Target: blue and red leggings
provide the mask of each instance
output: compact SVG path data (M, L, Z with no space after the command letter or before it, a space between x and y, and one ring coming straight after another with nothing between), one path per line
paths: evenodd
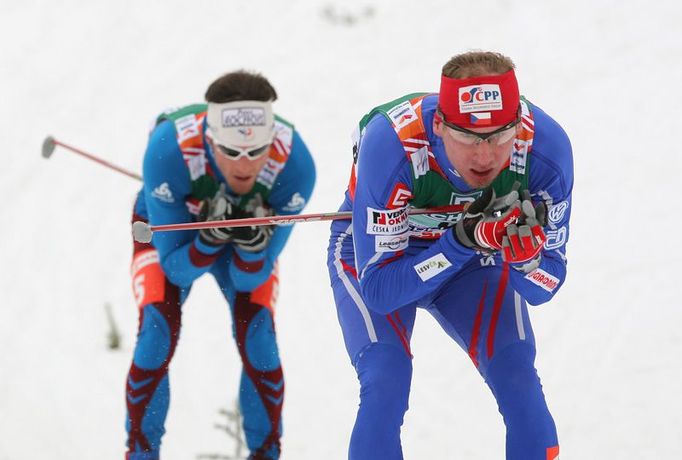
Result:
M168 368L177 345L181 327L182 305L189 292L170 283L164 275L158 262L158 254L151 245L136 243L133 264L133 282L135 294L140 308L138 337L126 385L127 420L126 425L128 433L126 459L131 460L158 460L169 402ZM278 279L274 273L270 280L255 292L236 292L221 278L218 282L231 308L234 335L242 362L243 368L240 385L240 403L247 444L254 460L277 459L280 451L281 417L284 389L284 383L274 328L272 291Z
M419 307L427 309L436 319L444 330L466 352L494 395L506 427L506 459L511 460L554 460L558 455L558 441L554 421L548 409L534 362L535 358L535 342L525 301L509 285L509 266L480 266L476 261L427 299L422 299ZM338 315L348 354L355 369L360 383L360 404L350 442L349 455L350 460L376 459L399 460L403 458L400 439L400 430L408 404L412 373L410 341L418 305L405 306L388 315L382 315L369 310L362 300L352 260L339 260L339 254L330 252L329 269Z

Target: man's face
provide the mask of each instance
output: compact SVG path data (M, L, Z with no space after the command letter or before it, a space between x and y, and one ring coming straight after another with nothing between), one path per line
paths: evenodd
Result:
M268 159L267 153L255 159L242 155L236 159L231 158L221 152L215 145L212 140L209 139L216 163L220 171L226 179L228 185L233 192L239 195L243 195L251 191L258 175Z
M434 132L442 138L447 157L465 182L473 188L482 188L490 185L502 170L509 159L515 136L513 136L511 131L502 133L501 138L504 142L498 144L496 138L501 136L494 135L490 142L477 139L473 144L469 145L475 136L458 132L446 126L442 121L434 119ZM469 130L476 133L490 133L502 127L493 126L482 128L473 128ZM518 125L509 129L516 133L520 129ZM507 141L505 138L511 135Z

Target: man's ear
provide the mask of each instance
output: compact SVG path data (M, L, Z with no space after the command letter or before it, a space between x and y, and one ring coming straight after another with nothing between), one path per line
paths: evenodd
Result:
M433 123L433 131L437 136L442 137L443 124L441 115L437 112L434 114Z

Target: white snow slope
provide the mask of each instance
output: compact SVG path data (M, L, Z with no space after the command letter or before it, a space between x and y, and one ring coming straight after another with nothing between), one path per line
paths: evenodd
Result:
M264 72L281 94L275 110L296 123L316 159L319 177L308 212L335 211L341 200L351 163L349 135L362 114L375 105L413 91L437 91L441 66L450 56L471 49L499 50L515 59L523 93L557 119L571 136L575 157L575 184L568 282L552 302L531 309L539 348L537 364L560 435L563 459L654 459L678 457L682 450L680 257L680 206L679 197L682 60L681 8L678 1L592 1L330 0L250 1L2 1L0 24L0 193L3 197L0 244L0 460L41 459L121 459L124 451L124 383L134 344L137 321L128 272L131 250L129 219L137 182L59 148L48 162L40 157L41 142L48 133L132 170L139 171L150 120L165 107L201 101L207 85L224 72L243 67ZM358 401L356 379L344 350L325 270L327 223L299 224L281 259L282 282L277 324L286 382L284 459L344 459ZM402 433L406 459L495 459L504 457L504 428L493 399L465 354L422 311L413 336L415 374L409 410ZM232 441L212 425L222 420L217 409L231 406L237 392L240 363L231 337L229 314L212 279L199 279L184 309L182 338L171 368L172 400L163 447L164 460L191 459L202 453L231 453ZM104 304L109 302L124 337L121 350L107 350Z

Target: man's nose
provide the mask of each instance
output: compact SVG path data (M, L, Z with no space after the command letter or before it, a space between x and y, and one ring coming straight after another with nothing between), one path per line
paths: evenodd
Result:
M243 171L244 170L249 169L252 165L253 161L245 156L242 156L236 160L236 165L238 169Z
M477 162L481 164L487 164L491 162L494 156L494 148L489 142L485 140L481 140L475 147L475 153L474 157Z

